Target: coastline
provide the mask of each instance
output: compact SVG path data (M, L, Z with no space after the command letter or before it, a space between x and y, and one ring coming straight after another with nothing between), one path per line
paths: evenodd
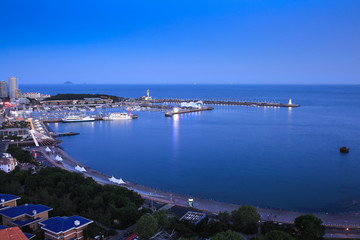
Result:
M82 176L93 178L98 183L103 185L106 184L115 185L125 187L136 192L141 195L141 198L148 199L166 204L170 206L190 207L187 203L189 196L171 193L166 191L159 190L149 187L126 181L126 184L117 184L109 181L110 176L107 175L92 169L79 163L74 159L64 150L58 147L53 150L64 159L61 163L57 162L52 158L52 155L46 152L44 146L37 149L47 160L55 166L73 172L81 173L74 168L78 165L85 168L86 172L82 172ZM321 219L326 227L339 228L345 229L348 228L360 228L360 220L359 222L360 213L314 213L308 212ZM269 221L293 224L296 217L307 214L303 212L300 212L257 207L259 213L262 221ZM241 205L220 202L212 200L200 198L194 198L194 205L193 210L196 210L215 214L226 211L230 212L240 207Z

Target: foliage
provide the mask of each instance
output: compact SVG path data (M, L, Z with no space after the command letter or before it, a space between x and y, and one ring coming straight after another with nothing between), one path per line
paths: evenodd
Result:
M170 224L169 214L171 214L166 210L161 210L153 213L153 217L157 220L159 227L166 228L168 228Z
M135 192L122 187L106 185L104 186L98 184L91 178L84 178L81 174L69 172L58 168L42 168L38 173L32 174L27 171L22 171L16 170L7 174L0 172L0 192L9 193L20 196L23 203L30 202L36 204L42 204L50 206L54 209L49 213L54 216L64 216L79 215L89 218L109 227L124 228L134 224L142 214L137 210L143 203L143 199Z
M244 240L244 238L239 234L233 231L229 230L228 230L225 232L219 233L215 235L215 236L210 239L212 240Z
M28 151L23 150L21 147L11 146L9 146L8 150L7 148L7 153L10 153L13 157L17 159L18 162L23 163L30 163L37 164L38 162L34 160L32 154Z
M272 231L271 231L265 234L264 239L265 240L295 240L290 234L280 231L274 230Z
M115 235L116 234L116 230L114 234L114 230L112 229L108 231L105 229L101 227L97 224L93 222L88 227L84 229L84 238L87 239L90 237L93 238L98 235L106 237Z
M246 205L242 206L237 210L232 211L232 215L231 218L233 222L233 227L235 231L240 231L246 234L254 234L258 232L257 224L260 220L260 215L255 207Z
M20 121L5 121L3 122L1 127L2 129L13 128L23 128L30 129L31 125L30 127L30 122L22 120Z
M287 233L291 235L294 233L294 228L292 225L288 224L281 224L270 221L265 221L261 226L261 233L264 235L269 232L274 230L281 231Z
M135 230L138 234L139 235L141 240L146 240L148 239L157 233L158 228L158 224L156 219L151 215L143 215L139 220L137 223Z
M223 231L228 230L230 226L231 216L228 212L219 212L218 216L218 220L219 226L222 230Z
M82 100L85 98L96 98L107 99L111 99L115 102L123 101L125 99L121 97L120 97L103 94L58 94L45 99L44 100L44 101L57 100Z
M325 234L325 226L322 225L322 220L310 214L306 214L308 215L303 215L295 219L295 226L298 231L298 238L301 240L316 240L322 238Z

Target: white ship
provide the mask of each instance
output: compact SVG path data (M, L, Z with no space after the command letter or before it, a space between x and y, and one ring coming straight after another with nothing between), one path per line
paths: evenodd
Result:
M126 113L122 113L118 112L116 113L112 113L107 116L103 117L103 120L119 120L128 119L132 119L132 116Z
M62 119L62 121L66 123L71 122L84 122L95 121L95 118L89 117L85 116L87 117L79 116L68 116Z

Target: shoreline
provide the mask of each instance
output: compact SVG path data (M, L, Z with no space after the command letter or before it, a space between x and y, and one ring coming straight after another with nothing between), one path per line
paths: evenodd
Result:
M126 181L125 184L118 184L108 181L111 177L81 164L74 159L64 150L59 147L54 148L55 153L62 157L63 161L59 163L54 160L51 153L50 154L45 151L45 147L41 147L37 149L50 163L56 166L68 171L80 173L85 177L91 177L98 183L102 185L107 184L125 187L138 193L143 198L169 205L168 207L177 206L190 208L187 201L189 197L183 194L171 193L167 191L160 190L153 188ZM307 213L312 214L321 219L326 227L347 229L345 228L360 228L360 212L338 213L315 213L309 212ZM305 212L300 212L285 210L256 207L261 217L261 221L271 221L275 222L293 224L296 217L306 214ZM241 205L221 202L208 199L198 198L194 198L194 206L192 209L209 213L216 214L220 212L228 211L230 214L232 210L238 209ZM76 164L85 168L86 172L80 172L75 169Z

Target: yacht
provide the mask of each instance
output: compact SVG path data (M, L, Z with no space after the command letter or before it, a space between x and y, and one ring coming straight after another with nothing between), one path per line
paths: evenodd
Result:
M130 119L134 118L132 116L124 112L125 113L116 112L118 113L111 113L107 116L103 117L103 120L117 120Z
M62 122L66 123L71 122L84 122L95 121L95 118L90 117L86 116L85 117L83 116L68 116L64 118L63 117Z

